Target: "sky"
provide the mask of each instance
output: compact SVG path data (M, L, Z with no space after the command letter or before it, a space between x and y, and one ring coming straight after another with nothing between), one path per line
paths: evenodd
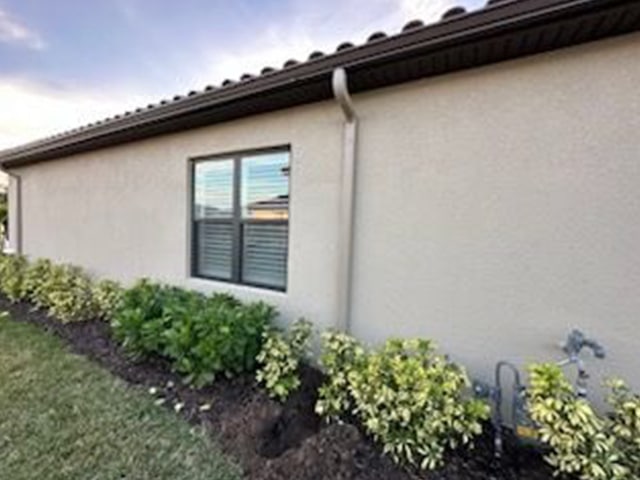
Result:
M305 60L314 49L332 53L338 44L346 40L361 44L374 31L398 32L407 21L418 18L427 23L435 22L450 7L461 4L470 10L480 8L484 2L477 0L97 0L0 0L0 149L11 147L135 108L212 84L219 84L226 78L234 79L245 73L257 73L266 65L279 67L290 58Z

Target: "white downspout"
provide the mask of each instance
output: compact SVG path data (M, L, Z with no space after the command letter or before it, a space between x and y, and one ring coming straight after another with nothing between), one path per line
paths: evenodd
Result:
M7 170L1 170L5 173L13 180L13 186L15 190L12 195L10 184L7 192L8 210L8 219L7 224L9 232L7 249L4 245L0 245L0 250L5 250L5 253L22 255L22 192L21 177L17 174L11 172Z
M337 321L336 326L339 331L349 332L350 328L352 284L353 250L353 234L355 199L355 190L357 147L357 134L358 120L348 88L347 74L343 68L338 68L333 71L332 84L334 96L340 106L345 118L343 137L343 151L341 179L338 250L337 313Z

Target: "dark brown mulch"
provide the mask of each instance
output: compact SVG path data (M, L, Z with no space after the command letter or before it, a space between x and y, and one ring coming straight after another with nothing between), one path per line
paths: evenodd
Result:
M538 480L552 478L551 472L537 451L529 450L508 442L511 453L503 463L498 465L493 461L492 438L490 431L477 440L475 450L450 453L445 468L435 472L408 471L395 465L354 425L325 425L313 412L317 388L323 379L317 370L305 366L302 373L303 387L283 405L269 399L250 376L220 380L210 387L195 390L183 385L178 376L171 372L168 363L160 358L133 361L111 337L109 326L102 321L62 324L27 304L12 304L0 296L0 311L8 310L14 320L36 324L62 338L73 352L88 357L128 383L146 388L157 387L159 398L165 398L167 407L172 408L177 402L185 405L179 413L192 423L204 425L219 442L226 453L237 459L244 468L247 478L259 480L324 480L334 479L381 480L440 479L461 480L489 479L502 480ZM211 406L207 411L200 408L205 404Z

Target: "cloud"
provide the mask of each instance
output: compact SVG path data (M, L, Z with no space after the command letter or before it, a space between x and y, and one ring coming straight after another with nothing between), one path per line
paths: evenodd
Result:
M5 11L0 8L0 43L24 46L34 50L42 50L46 48L46 44L37 32L30 29L18 20L10 15Z
M432 23L439 20L443 13L455 6L470 2L468 2L453 0L399 0L399 12L408 20L416 18L423 20L426 23Z
M22 78L0 77L0 149L17 145L119 113L138 106L156 102L164 96L211 84L219 84L226 78L236 79L245 73L257 74L265 66L281 67L284 61L293 58L304 61L313 50L332 52L341 41L349 40L357 44L364 42L370 33L379 30L392 34L397 33L408 20L418 18L427 23L436 21L449 8L457 4L477 7L482 0L369 0L365 9L361 0L330 0L331 6L327 3L304 0L289 0L279 8L277 18L264 18L246 25L246 31L239 32L246 42L225 41L224 37L192 35L189 49L172 39L180 48L164 46L162 63L147 58L145 51L132 48L128 55L136 58L144 71L154 73L141 84L139 77L105 78L105 84L95 88L76 85L65 89L53 88ZM44 44L38 35L17 22L0 9L0 41L44 48ZM152 28L144 23L146 16L134 9L138 5L130 0L117 0L117 4L128 19L139 18L142 24L138 28ZM162 37L159 32L145 32L145 38ZM120 88L118 81L125 82Z
M258 74L263 67L268 66L280 68L287 59L304 59L313 50L315 45L307 34L285 32L276 28L269 28L259 35L259 41L254 45L239 46L233 49L220 51L211 53L206 51L202 53L203 61L195 64L200 66L192 72L188 81L194 85L205 85L209 83L218 83L227 78L236 79L245 73ZM255 45L260 45L259 49Z
M305 62L311 52L318 50L327 53L334 52L338 44L344 41L363 42L381 20L388 17L391 0L369 0L367 9L363 12L361 0L343 0L332 8L327 8L327 3L302 0L291 0L287 12L281 12L282 16L274 19L267 19L260 24L251 26L250 41L232 44L212 50L208 44L192 50L199 53L200 58L190 63L195 66L189 73L187 80L196 85L211 83L218 83L227 78L236 79L245 73L257 74L266 66L281 68L286 60L293 59ZM359 22L354 26L353 18L358 18Z
M149 103L150 99L147 95L123 91L68 91L53 88L18 79L0 79L0 141L0 149L12 147L102 119L135 107Z
M263 22L262 27L255 27L251 34L251 42L213 50L207 45L200 49L199 57L190 63L197 66L186 73L187 80L196 86L211 83L219 83L226 78L236 79L244 73L259 73L263 66L281 67L287 59L306 60L311 51L318 50L331 53L341 41L350 41L357 44L365 42L368 36L375 31L382 30L391 35L400 32L403 25L410 20L419 19L426 23L437 22L443 13L453 6L478 3L478 0L368 0L366 9L362 9L362 0L340 0L330 10L325 2L317 3L306 0L293 0L285 18L279 18L270 24Z

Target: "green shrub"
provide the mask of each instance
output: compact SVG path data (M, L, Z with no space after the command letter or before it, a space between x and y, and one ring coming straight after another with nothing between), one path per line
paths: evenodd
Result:
M174 318L166 334L167 343L166 354L173 361L175 369L186 377L186 381L198 387L212 382L219 373L229 377L245 372L253 372L256 367L256 358L261 349L263 332L271 323L276 313L272 307L262 303L241 305L225 296L215 296L206 300L204 307L196 309L189 314Z
M46 288L47 282L53 271L53 263L47 259L38 259L27 266L22 287L22 296L27 299L39 308L43 308L47 306L47 295Z
M24 299L24 290L23 285L28 265L26 257L19 255L6 255L2 254L0 257L0 290L11 302L17 302Z
M300 319L293 323L290 330L286 333L274 328L267 330L264 334L264 344L256 359L261 366L257 373L256 378L258 382L263 384L271 397L284 401L295 391L300 387L299 368L300 362L308 356L309 342L312 332L312 324L304 319Z
M565 473L574 475L584 480L616 480L633 478L628 468L623 464L624 460L608 419L598 416L587 400L576 396L571 385L558 365L552 364L540 364L530 366L530 385L528 396L530 416L538 425L539 438L552 449L546 460L555 468L557 474Z
M640 477L640 395L632 393L628 387L620 379L615 379L608 382L611 393L607 400L613 409L611 417L611 430L616 439L616 445L620 452L622 457L622 463L628 468L630 472L635 472Z
M201 338L205 331L204 325L218 300L210 299L199 293L173 288L167 286L161 299L164 322L162 334L162 345L156 352L171 359L174 369L185 376L187 383L193 383L203 385L213 380L214 372L205 372L199 357L206 355Z
M319 388L319 398L315 408L317 414L325 417L331 421L339 421L340 417L352 410L353 405L349 389L349 373L361 367L365 357L365 350L354 338L339 332L328 331L322 334L322 341L323 347L320 361L327 378L326 382Z
M6 195L2 194L0 194L0 225L5 223L4 222L8 215L8 207L7 202ZM4 233L5 232L0 232L0 233Z
M169 326L170 319L163 317L163 295L166 288L159 284L151 282L147 279L142 279L133 286L123 292L122 299L111 321L112 330L116 339L120 341L129 352L136 356L140 356L152 353L161 353L164 349L164 333Z
M123 293L123 289L118 282L108 280L102 280L93 285L91 295L95 313L97 317L106 320L110 320L118 309L122 301Z
M81 268L71 265L53 265L49 276L41 287L44 298L43 302L48 308L49 313L64 323L72 321L82 321L92 318L95 313L92 297L92 281Z
M161 285L144 280L124 292L122 300L111 323L115 337L131 352L136 355L156 354L167 357L175 370L185 376L186 381L197 386L208 384L219 374L230 376L255 369L256 357L262 347L262 335L276 314L273 308L261 303L243 305L230 295L218 294L210 297L175 287Z
M120 301L121 289L116 282L105 280L94 285L88 275L79 267L68 265L57 265L46 259L38 259L30 264L23 256L0 256L0 289L13 301L28 300L38 308L46 308L50 314L63 322L82 320L98 317L105 318L112 313Z
M340 334L329 334L322 360L330 380L321 390L317 410L320 414L336 416L346 407L359 419L367 432L383 445L383 449L397 462L417 465L423 469L433 469L441 465L446 449L468 444L482 431L482 422L489 417L489 407L479 400L466 398L464 394L469 385L469 381L463 369L435 353L432 343L427 340L389 340L382 349L366 352L355 342ZM337 381L331 376L340 368Z

